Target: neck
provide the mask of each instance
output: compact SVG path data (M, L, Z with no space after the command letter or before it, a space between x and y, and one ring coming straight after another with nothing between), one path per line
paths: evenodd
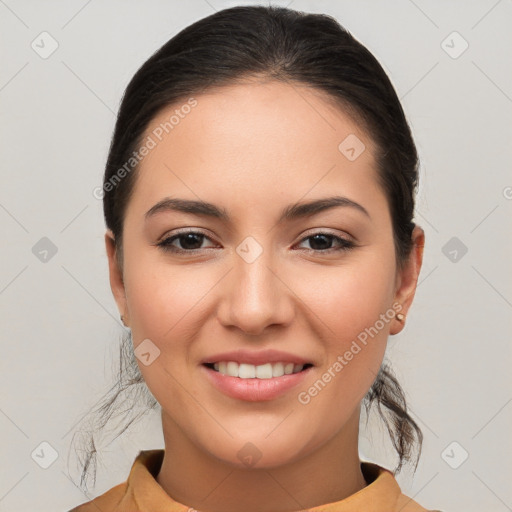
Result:
M165 453L160 471L156 479L159 484L175 501L196 509L211 512L235 512L241 510L248 512L286 512L313 507L342 500L364 488L367 484L362 473L358 451L359 412L359 407L341 431L314 452L296 462L277 467L264 469L240 469L222 461L200 450L162 410L162 422L164 430Z

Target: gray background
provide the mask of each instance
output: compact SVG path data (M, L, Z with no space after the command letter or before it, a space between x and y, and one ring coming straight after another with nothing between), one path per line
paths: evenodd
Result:
M0 511L64 511L124 481L138 450L164 447L157 410L100 452L97 486L86 496L76 486L78 474L70 444L77 423L110 386L122 328L108 282L101 203L91 193L99 185L119 102L129 79L144 60L180 29L216 10L244 3L233 1L28 1L0 0L0 113L2 263L0 277L1 350L0 426L1 432ZM388 356L407 395L411 410L426 436L418 472L405 471L396 476L404 492L426 507L450 511L512 511L510 426L512 415L511 357L512 307L511 243L512 177L512 1L314 1L273 2L299 10L332 14L376 55L394 83L412 127L422 161L416 219L426 232L425 258L416 297L403 333L390 338ZM372 419L371 434L361 433L361 457L392 468L397 462L382 426ZM47 31L59 47L45 59L30 46L33 42L39 52L51 50L51 40L40 32ZM59 456L46 470L39 466L50 462L51 449L41 442L49 443ZM46 236L58 251L43 253L49 246Z

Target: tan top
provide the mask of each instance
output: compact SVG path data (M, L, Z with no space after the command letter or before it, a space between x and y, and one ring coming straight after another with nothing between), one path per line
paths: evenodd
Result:
M101 495L90 501L73 508L70 512L196 512L192 508L176 501L168 495L155 479L160 469L164 453L163 449L140 451L133 464L127 480L123 483L117 485ZM340 501L322 505L307 510L311 512L441 512L439 511L428 511L410 498L402 494L399 486L393 474L388 470L375 464L367 462L361 462L361 469L368 485L354 494Z

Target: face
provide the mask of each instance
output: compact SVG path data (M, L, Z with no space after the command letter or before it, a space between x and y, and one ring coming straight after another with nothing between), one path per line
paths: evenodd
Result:
M195 97L196 105L189 109L176 105L158 114L145 133L157 143L140 164L135 188L126 211L123 233L123 272L121 281L110 244L109 254L112 290L132 333L140 370L150 390L161 405L166 424L204 452L228 463L240 465L245 451L260 458L258 466L275 467L311 453L329 440L341 435L349 420L355 416L382 363L388 336L401 330L394 312L407 313L419 267L402 273L397 271L389 206L377 179L371 139L341 110L332 106L318 90L275 82L232 85ZM167 132L161 129L177 108L182 113ZM210 208L201 207L183 201L210 203ZM317 207L299 208L311 202Z

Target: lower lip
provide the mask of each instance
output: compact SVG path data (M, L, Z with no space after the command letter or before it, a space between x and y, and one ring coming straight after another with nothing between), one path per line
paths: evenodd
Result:
M225 375L206 366L202 365L202 370L206 372L206 376L217 389L226 395L236 399L255 402L272 400L281 396L302 382L312 368L312 366L298 373L280 376L269 379L260 379L256 378L244 379Z

